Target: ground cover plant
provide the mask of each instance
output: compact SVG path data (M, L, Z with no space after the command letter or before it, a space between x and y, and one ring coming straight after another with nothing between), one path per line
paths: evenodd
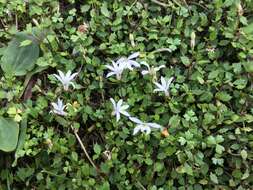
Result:
M7 190L30 189L39 190L92 189L105 190L109 189L186 190L232 189L249 190L253 187L252 147L253 143L252 125L253 121L253 0L203 0L199 1L187 0L110 0L106 1L98 0L0 0L0 170L0 189Z

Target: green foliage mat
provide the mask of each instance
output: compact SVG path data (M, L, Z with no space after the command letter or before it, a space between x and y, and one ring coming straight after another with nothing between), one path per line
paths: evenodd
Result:
M123 0L82 0L0 0L0 85L0 169L0 189L7 190L30 189L39 190L90 189L107 190L111 189L130 190L134 189L161 190L235 190L250 190L253 186L253 135L252 131L253 113L253 0ZM156 73L156 77L140 74L144 67L124 71L119 82L115 76L105 78L109 70L104 66L123 56L128 56L135 52L140 52L137 62L145 61L149 66L167 66ZM123 115L118 123L112 113L110 98L121 99L129 105L128 112L143 121L157 123L164 127L162 131L153 129L150 134L140 133L133 135L133 130L136 125ZM72 85L66 92L53 74L57 74L57 70L79 72ZM169 90L171 96L165 97L163 93L154 93L154 81L160 81L161 76L174 78ZM66 105L67 116L56 115L52 110L51 102L56 102L59 97Z

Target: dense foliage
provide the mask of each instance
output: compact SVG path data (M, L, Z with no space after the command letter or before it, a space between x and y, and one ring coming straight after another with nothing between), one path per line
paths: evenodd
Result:
M39 189L61 190L68 189L121 189L182 190L227 189L250 190L253 185L253 136L252 132L253 114L253 0L203 0L199 1L185 0L110 0L106 1L98 0L0 0L0 77L0 189ZM156 76L140 74L144 66L123 72L120 81L114 76L106 78L109 70L104 66L121 57L130 55L135 52L140 52L137 62L145 62L151 66L167 66L157 71ZM112 114L113 108L109 98L116 100L122 99L129 107L127 111L133 116L147 122L154 122L164 127L162 130L152 130L151 134L139 133L133 136L133 130L136 125L123 115L118 122ZM65 90L55 76L57 70L77 72L74 84ZM161 76L174 79L169 89L170 95L166 96L162 93L154 93L154 81L160 81ZM66 105L66 115L55 114L52 110L51 102L56 102L59 97ZM95 165L91 164L81 146L80 139L83 144Z

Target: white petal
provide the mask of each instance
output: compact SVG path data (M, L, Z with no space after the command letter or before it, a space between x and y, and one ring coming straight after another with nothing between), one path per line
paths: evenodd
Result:
M167 82L167 84L166 88L168 89L170 85L174 78L175 77L171 77Z
M111 76L117 74L114 72L110 72L106 75L106 79L107 78Z
M160 84L156 82L153 83L161 90L164 90L164 87Z
M74 73L69 77L69 80L73 80L78 74L78 72Z
M120 113L128 117L131 115L126 111L120 111Z
M141 54L138 52L136 52L132 54L128 57L128 59L132 59L136 58Z
M106 65L104 66L112 71L115 71L115 68L109 65Z
M61 79L65 78L65 76L63 72L59 70L58 71L58 72L60 76Z
M143 124L143 122L137 118L135 117L129 117L130 120L135 123L139 124Z
M161 86L162 84L163 88L166 88L167 83L166 82L165 78L163 77L161 77Z
M150 70L150 66L145 62L143 61L139 64L145 65L148 69L149 70Z
M116 108L116 103L114 99L112 98L110 98L110 100L113 105L114 109Z
M164 90L156 88L156 90L155 88L153 92L159 92L164 91Z
M62 80L60 76L56 74L53 74L53 76L57 78L61 83L62 81Z
M134 128L133 135L135 135L141 130L141 126L139 125L138 125Z
M145 132L146 134L147 135L151 133L151 131L150 127L146 126L142 128L142 132Z
M149 73L150 72L146 70L142 70L144 71L141 71L142 75L145 75Z
M58 97L57 104L59 108L62 107L63 107L63 101L59 98Z
M154 123L147 123L148 126L159 129L160 128L162 128L162 126L158 124Z
M117 103L117 107L119 110L121 106L123 102L123 101L121 98Z
M127 63L132 66L136 67L140 67L140 64L137 62L132 60L128 60Z
M70 78L71 74L71 72L72 71L68 70L65 76L65 78Z
M58 109L58 105L57 104L53 102L53 103L50 104L52 105L54 109Z

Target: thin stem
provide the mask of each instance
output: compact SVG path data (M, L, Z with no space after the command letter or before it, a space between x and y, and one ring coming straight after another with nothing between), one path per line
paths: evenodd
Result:
M167 4L161 2L157 0L151 0L151 2L155 3L166 8L170 6L171 5Z
M15 14L15 19L16 29L18 32L18 19L17 14Z
M138 184L141 188L143 190L147 190L141 183L139 180L136 180Z
M73 130L76 137L81 147L89 161L93 167L97 170L98 168L97 167L92 160L89 155L86 149L79 136L77 133L77 130L72 127L72 131Z

